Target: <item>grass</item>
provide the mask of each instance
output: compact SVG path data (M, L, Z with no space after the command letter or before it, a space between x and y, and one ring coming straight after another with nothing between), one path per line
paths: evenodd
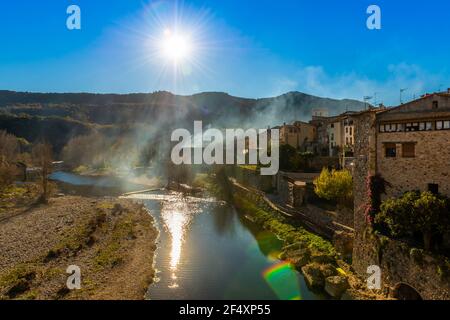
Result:
M21 197L28 191L27 188L19 186L14 185L10 185L1 191L0 195L0 199L4 199Z
M110 268L114 267L118 265L124 260L123 258L124 252L122 252L123 245L123 241L135 237L133 222L131 217L124 217L118 221L115 225L110 238L107 244L102 248L98 250L96 257L94 261L96 265L100 268Z
M323 238L308 231L300 226L296 226L290 223L287 218L276 214L268 212L249 201L242 196L234 194L234 200L236 205L239 209L248 214L251 214L257 224L272 232L285 241L286 245L297 243L301 243L305 247L309 248L313 255L326 255L334 259L336 254L335 250L331 243Z
M0 288L2 292L0 299L16 298L22 294L27 292L30 288L30 283L34 278L36 274L34 270L34 266L31 264L27 264L23 263L15 266L6 273L0 278Z
M105 220L106 216L104 212L100 211L96 213L97 214L85 223L79 225L70 230L70 233L65 236L55 247L49 250L47 255L43 260L51 260L57 257L63 253L75 253L81 250L84 246L89 245L93 238L91 237L94 232L102 225Z
M79 166L72 171L77 174L82 174L90 170L89 169L87 166L81 165Z
M247 170L258 171L259 169L258 165L239 165L239 167Z

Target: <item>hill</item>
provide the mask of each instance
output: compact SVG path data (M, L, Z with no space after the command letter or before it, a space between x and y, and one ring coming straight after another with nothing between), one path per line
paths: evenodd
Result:
M242 98L219 92L208 92L186 96L176 95L163 91L151 93L119 94L65 93L37 93L6 91L0 91L0 128L32 142L42 138L52 142L56 150L60 150L72 136L89 133L93 128L112 129L116 132L123 132L124 127L130 130L145 126L147 130L158 134L182 127L191 128L194 120L202 120L205 126L209 125L220 128L230 128L245 127L263 128L297 120L311 120L311 111L315 108L327 108L332 116L348 110L360 110L364 108L364 103L354 100L340 100L318 97L298 92L290 92L277 97L258 99Z

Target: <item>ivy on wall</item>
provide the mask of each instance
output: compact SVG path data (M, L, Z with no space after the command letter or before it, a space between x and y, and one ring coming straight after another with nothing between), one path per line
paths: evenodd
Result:
M381 204L381 198L382 194L386 194L386 187L391 186L391 184L384 179L380 174L371 175L369 174L366 179L367 191L367 202L365 210L365 218L367 223L371 226L373 225L374 219L377 213L379 212Z

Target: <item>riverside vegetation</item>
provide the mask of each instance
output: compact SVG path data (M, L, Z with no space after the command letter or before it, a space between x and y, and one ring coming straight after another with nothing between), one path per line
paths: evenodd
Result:
M219 169L209 176L204 176L200 179L196 179L195 183L204 187L216 196L234 204L237 209L249 219L264 229L272 232L285 243L278 258L289 262L296 269L303 274L308 285L312 289L318 291L326 291L331 297L339 299L384 299L381 295L368 290L364 282L354 274L349 264L343 261L333 246L331 242L307 230L295 219L281 214L262 205L256 200L257 194L251 194L251 198L247 193L239 191L228 178L225 169Z
M239 211L247 215L256 223L277 235L280 239L284 241L284 246L279 258L288 261L299 271L303 274L308 285L311 289L319 291L326 291L331 297L341 299L383 299L383 296L368 290L364 282L354 274L349 264L341 260L331 243L323 238L308 231L291 219L269 211L259 206L242 194L235 192L233 196L233 202Z

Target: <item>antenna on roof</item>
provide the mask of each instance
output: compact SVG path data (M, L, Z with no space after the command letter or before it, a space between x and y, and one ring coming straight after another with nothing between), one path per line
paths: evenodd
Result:
M401 89L400 90L400 104L403 104L402 97L403 91L404 93L407 89L408 88L403 88Z
M372 99L374 97L370 96L365 96L363 97L365 105L365 110L367 110L367 107L368 101Z

